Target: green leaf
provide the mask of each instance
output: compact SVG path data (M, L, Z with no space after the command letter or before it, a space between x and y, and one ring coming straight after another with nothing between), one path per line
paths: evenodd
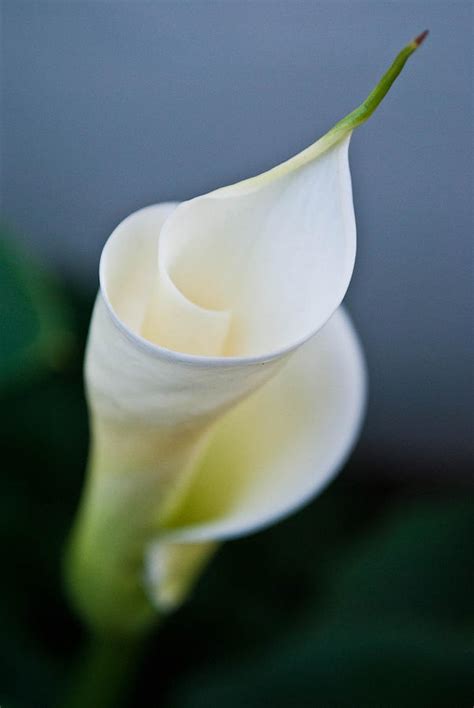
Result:
M385 518L377 534L364 539L346 556L338 560L333 569L333 586L330 590L332 603L337 609L338 615L365 617L382 616L390 618L404 617L429 622L433 621L466 630L468 623L474 631L474 607L472 603L472 546L474 539L474 508L468 495L465 500L434 500L405 504Z
M472 671L474 649L469 575L474 524L473 503L467 500L401 503L366 535L361 534L353 544L347 537L347 545L326 568L326 581L318 598L318 606L308 606L306 614L298 618L286 636L275 635L273 646L247 651L245 659L227 655L210 669L195 671L171 693L169 706L175 708L202 708L209 705L252 708L267 704L274 708L316 706L323 708L381 708L427 708L468 705L472 702ZM307 536L303 541L308 565L311 561L311 546ZM294 607L288 602L287 614L294 617ZM281 589L276 583L273 591L277 596ZM270 594L267 601L270 607L275 602Z
M13 245L13 241L3 229L0 233L0 330L1 334L0 359L0 388L10 385L19 379L45 368L59 368L70 350L73 341L68 309L58 286L51 277L45 273L28 257Z

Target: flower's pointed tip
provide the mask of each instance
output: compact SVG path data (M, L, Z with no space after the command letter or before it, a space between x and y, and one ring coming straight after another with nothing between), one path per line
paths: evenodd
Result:
M412 42L414 49L418 48L424 41L428 35L429 34L429 30L425 30L415 38Z

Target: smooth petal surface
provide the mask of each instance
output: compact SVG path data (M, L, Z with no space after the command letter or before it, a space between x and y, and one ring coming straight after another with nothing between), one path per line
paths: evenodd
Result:
M244 533L288 512L308 498L333 474L355 433L362 408L362 370L350 326L337 314L313 363L311 338L332 315L348 287L355 255L355 229L347 154L349 135L313 161L289 162L290 168L277 170L273 179L263 176L184 203L151 206L131 215L117 227L104 248L100 270L101 290L94 310L86 358L86 378L92 430L91 472L79 526L75 568L84 577L109 578L104 586L90 582L79 598L85 614L112 626L121 620L108 601L113 586L124 588L119 608L138 607L130 625L148 621L149 611L143 599L142 573L131 582L124 569L142 564L148 548L147 585L162 608L178 603L218 538ZM331 360L342 372L349 371L355 390L338 381L323 354L325 342L331 342ZM291 367L281 371L290 356L306 341ZM234 413L225 413L248 397L248 409L239 405ZM264 385L280 372L273 388ZM254 395L263 385L268 397ZM339 348L349 359L338 359Z
M218 434L215 430L226 411L255 392L281 371L293 351L308 337L308 332L298 331L299 339L257 356L222 356L222 348L234 321L234 310L211 309L189 299L179 290L160 259L160 242L167 224L180 208L173 204L151 206L132 215L118 226L105 247L101 262L101 286L92 321L86 359L86 378L93 440L90 477L81 522L87 533L82 532L78 553L86 576L110 578L108 588L95 587L92 582L80 595L86 611L93 604L103 621L109 609L110 584L126 587L122 569L141 562L146 548L160 549L148 566L148 578L159 575L162 605L170 606L178 601L197 568L205 561L214 538L245 532L278 517L308 498L332 473L357 425L354 418L349 422L335 418L328 439L334 458L329 462L309 456L307 465L300 465L306 454L304 431L317 431L315 409L320 419L335 415L329 404L314 400L323 394L307 397L312 388L293 380L284 391L288 401L303 394L293 415L274 416L276 428L268 427L269 406L280 405L277 400L240 414L235 423ZM281 448L281 461L240 456L261 438L260 453L272 450L274 435L297 445L287 457ZM154 324L168 321L167 333L184 351L173 351L150 341L144 336ZM152 539L162 539L164 524L173 524L173 535L183 528L183 537L155 546ZM121 606L137 605L141 589L138 579L128 590ZM357 360L356 347L335 337L334 342ZM237 444L230 433L241 430L251 446ZM212 488L219 481L219 495L202 494L202 485ZM327 375L323 366L319 373L308 367L322 385ZM342 242L352 243L353 232L339 234ZM207 355L196 355L202 342L206 342ZM361 374L356 365L354 382L360 386ZM212 437L206 462L199 464ZM333 167L337 170L342 155L334 156ZM265 338L271 330L272 317L268 317ZM293 476L293 492L288 494L288 480ZM247 332L258 339L260 327ZM342 399L354 394L342 387ZM328 317L337 299L324 310ZM228 462L222 459L223 450L229 449ZM137 623L148 614L144 606ZM343 437L334 436L339 425ZM108 539L102 549L100 539ZM110 616L111 626L118 619ZM299 445L303 458L296 454Z
M326 485L341 466L357 435L363 414L365 395L364 365L359 344L348 316L340 308L323 329L296 352L277 376L226 414L215 425L206 450L198 462L189 486L168 517L160 539L149 547L147 558L147 584L159 607L169 608L178 603L185 594L196 564L203 562L210 551L209 542L245 534L272 523L306 503Z
M348 157L349 135L314 160L295 164L291 161L271 178L250 180L180 204L164 223L158 246L158 282L150 307L145 336L156 343L183 352L231 357L264 356L297 346L321 327L341 302L349 283L355 259L355 225ZM177 328L172 322L180 318L194 329L210 333L184 341L185 327ZM190 324L193 315L197 325ZM206 312L209 322L203 322Z
M202 541L232 537L251 532L280 518L306 502L327 483L340 466L358 433L365 402L365 383L364 364L358 340L348 315L340 308L320 332L301 347L288 361L278 375L219 419L212 432L207 448L194 473L190 487L166 522L168 540L179 541Z

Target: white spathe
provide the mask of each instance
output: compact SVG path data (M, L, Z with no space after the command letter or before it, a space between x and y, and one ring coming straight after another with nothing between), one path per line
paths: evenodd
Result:
M320 491L340 467L359 430L365 399L364 365L357 338L347 316L338 308L350 282L355 256L355 227L348 157L349 136L320 154L291 160L268 173L181 204L159 204L134 213L118 226L105 246L101 262L101 288L93 315L86 360L86 376L93 440L91 471L83 522L88 528L83 545L93 553L104 534L126 522L128 530L117 538L135 538L143 557L143 581L154 601L164 609L178 604L217 540L251 532L290 513ZM101 559L117 567L129 557L117 541L114 551Z

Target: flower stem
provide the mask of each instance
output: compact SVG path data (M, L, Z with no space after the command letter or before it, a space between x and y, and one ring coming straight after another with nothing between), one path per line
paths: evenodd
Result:
M376 86L359 106L333 126L333 128L323 137L327 137L331 134L337 134L342 131L345 133L359 126L369 118L381 102L402 70L407 60L413 53L423 42L429 33L427 29L417 37L406 45L399 53L394 60L392 64L382 77Z
M135 637L129 638L105 637L101 636L91 638L73 674L68 688L69 692L65 701L61 704L61 708L118 708L123 705L126 698L141 655L142 639Z
M381 78L375 87L361 104L346 116L337 122L329 131L309 146L294 156L265 172L218 191L223 191L227 189L247 189L252 186L269 183L274 179L289 173L311 162L352 133L352 131L366 121L375 111L401 72L408 59L424 41L429 33L425 30L402 49L398 54L389 68Z

